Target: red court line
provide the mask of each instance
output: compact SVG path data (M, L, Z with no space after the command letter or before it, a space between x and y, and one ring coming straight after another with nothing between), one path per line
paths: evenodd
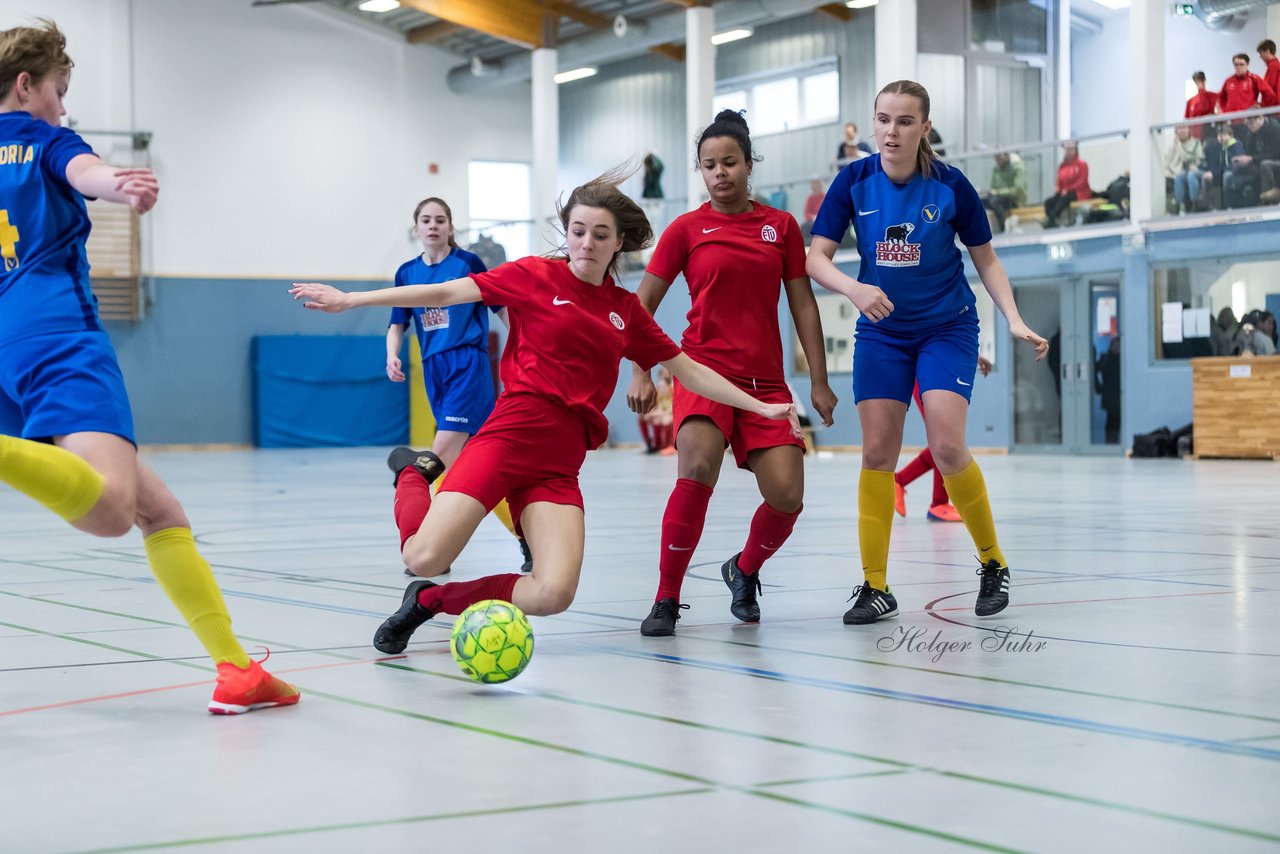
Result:
M214 678L199 681L163 686L120 693L109 694L31 707L0 711L0 717L57 709L111 700L213 684ZM272 671L276 675L362 664L369 664L407 658L406 654L369 660L347 661L299 667Z
M1228 590L1226 591L1213 591L1177 594L1168 594L1120 597L1114 597L1078 600L1069 600L1027 603L1017 602L1010 602L1011 606L1019 608L1052 605L1094 603L1165 598L1181 598L1197 596L1222 595L1234 595L1238 591ZM934 608L926 605L924 612L969 611L971 607ZM947 598L965 594L950 594Z

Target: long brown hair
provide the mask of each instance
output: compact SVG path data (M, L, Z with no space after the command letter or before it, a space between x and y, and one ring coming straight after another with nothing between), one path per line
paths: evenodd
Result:
M917 98L921 106L922 122L929 120L930 110L930 97L925 87L917 82L909 80L898 80L888 84L877 94L876 103L878 103L879 96L885 94L899 94L911 96ZM920 139L916 157L917 169L924 177L931 177L934 170L934 165L938 159L931 146L927 133L923 133Z
M427 204L434 203L438 205L444 210L449 224L450 230L448 238L448 245L452 248L459 248L454 237L455 230L451 208L444 200L437 197L429 197L419 202L414 210L413 217L413 222L416 229L419 215L421 211Z
M636 170L626 163L611 169L573 190L566 201L557 202L557 214L566 235L569 227L569 219L573 209L579 205L607 210L613 216L622 245L609 262L607 273L616 279L616 268L619 255L625 252L634 252L648 247L653 241L653 230L643 209L619 189L619 185L629 178Z
M66 52L66 38L53 21L46 18L37 18L37 27L18 27L0 31L0 98L7 97L21 72L27 71L38 84L51 72L62 72L69 73L74 64Z

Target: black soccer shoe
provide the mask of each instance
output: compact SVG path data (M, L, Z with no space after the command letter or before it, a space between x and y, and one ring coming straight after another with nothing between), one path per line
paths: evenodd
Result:
M445 465L441 459L431 451L416 451L407 447L398 447L391 452L387 459L387 465L393 473L393 486L397 483L401 472L406 468L412 467L418 470L429 485L445 471Z
M649 615L641 624L640 631L643 636L654 637L675 635L675 623L680 617L679 611L691 607L687 604L681 604L674 598L664 598L654 603Z
M975 607L975 614L980 617L991 616L1003 611L1009 604L1010 570L993 558L975 572L981 577L979 591Z
M523 537L518 537L518 543L522 554L523 560L520 570L523 573L531 573L533 569L533 557L529 546L527 542Z
M722 566L722 577L732 594L731 613L742 622L755 623L760 621L760 611L757 601L757 593L763 593L758 572L748 575L742 572L737 563L741 553L737 553Z
M374 636L373 644L377 650L385 654L395 655L403 652L415 630L434 616L434 612L422 607L418 602L418 593L424 589L436 586L432 581L424 579L412 582L407 587L400 608L380 625Z
M897 616L898 612L896 599L891 592L879 590L866 583L854 589L852 599L856 598L854 605L843 615L843 622L847 625L862 625Z

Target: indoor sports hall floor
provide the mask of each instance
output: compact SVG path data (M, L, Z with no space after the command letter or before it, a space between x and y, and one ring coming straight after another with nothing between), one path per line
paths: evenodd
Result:
M10 489L0 490L0 844L5 853L122 850L599 852L816 851L1274 851L1280 844L1280 547L1275 464L1005 456L981 457L1013 575L1013 605L995 621L974 619L975 563L962 526L926 522L927 479L913 485L907 519L896 519L890 573L902 617L866 628L840 622L857 573L853 513L858 456L807 461L806 509L791 540L764 569L763 623L751 627L732 620L718 565L739 547L757 498L747 476L726 468L685 591L686 611L675 638L641 638L637 626L652 602L659 521L675 474L675 461L615 450L591 454L582 479L589 509L583 584L569 613L534 620L537 648L529 670L504 688L466 682L449 656L445 620L424 627L404 657L379 657L369 639L402 592L384 448L334 451L159 453L148 456L185 502L245 642L271 648L270 668L302 687L302 704L233 718L206 714L212 670L147 571L139 536L108 542L77 534ZM490 519L455 566L454 579L514 568L517 545Z

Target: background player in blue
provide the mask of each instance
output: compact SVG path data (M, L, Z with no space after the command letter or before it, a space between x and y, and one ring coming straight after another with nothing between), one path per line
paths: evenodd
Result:
M405 375L399 355L407 327L412 319L421 349L425 390L438 428L429 453L399 447L388 457L388 464L397 474L412 460L433 472L433 483L455 462L467 440L478 431L495 406L495 392L488 355L488 315L485 305L478 303L439 308L392 308L386 339L386 371L390 380L403 383ZM424 248L421 254L399 266L393 285L436 284L487 271L481 258L456 246L451 208L441 198L429 197L415 206L413 232ZM532 559L526 541L518 535L505 499L492 512L518 538L523 560L522 572L532 571ZM505 308L489 307L495 313L506 323Z
M887 559L894 504L894 470L901 448L904 421L914 382L918 382L929 417L925 422L929 445L952 501L978 547L981 580L975 611L980 617L998 613L1008 605L1009 568L998 544L983 476L966 445L965 426L978 357L978 324L973 293L965 277L956 236L965 244L984 286L1008 321L1013 337L1035 346L1038 360L1046 355L1049 343L1026 326L1019 315L1008 278L991 245L991 235L980 197L962 173L936 159L928 142L930 99L920 84L903 80L886 85L875 99L874 128L879 154L851 163L842 170L829 189L813 227L806 271L824 287L847 297L858 309L853 386L863 437L863 458L859 486L858 536L865 580L855 591L856 602L843 617L846 624L863 624L897 615L897 603L887 584ZM850 223L855 230L861 263L857 281L838 270L832 259Z
M208 563L199 555L182 506L155 473L137 457L131 412L114 351L98 317L84 248L91 226L83 198L88 197L129 205L141 215L155 206L159 187L150 169L117 169L104 164L75 132L59 127L72 64L65 50L65 37L50 20L39 25L0 31L0 192L0 245L5 265L0 277L0 481L32 497L82 531L107 538L125 535L135 524L142 529L147 557L160 586L178 608L217 666L218 678L209 711L226 715L298 702L299 692L250 660L232 632L226 607Z

